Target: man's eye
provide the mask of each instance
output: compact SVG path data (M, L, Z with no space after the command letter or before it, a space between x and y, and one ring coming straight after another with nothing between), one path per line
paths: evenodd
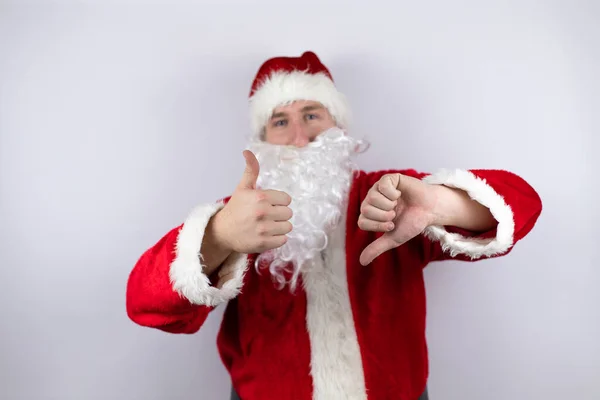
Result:
M277 127L278 126L284 126L286 122L285 120L280 120L276 121L273 125Z
M316 119L319 117L315 114L308 114L305 116L309 119Z

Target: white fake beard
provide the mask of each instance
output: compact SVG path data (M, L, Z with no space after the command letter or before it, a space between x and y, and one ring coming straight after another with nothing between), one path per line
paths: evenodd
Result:
M253 141L248 147L256 156L261 166L256 188L278 190L287 193L292 199L290 206L293 212L291 221L293 229L288 235L288 240L282 247L260 254L256 261L256 269L267 267L280 289L286 285L286 274L291 274L290 287L294 290L301 270L308 268L315 257L320 257L320 253L328 246L328 234L337 226L346 210L348 194L356 168L351 160L352 155L366 150L367 146L366 142L348 136L339 128L332 128L319 135L315 141L302 148L269 144L261 141Z

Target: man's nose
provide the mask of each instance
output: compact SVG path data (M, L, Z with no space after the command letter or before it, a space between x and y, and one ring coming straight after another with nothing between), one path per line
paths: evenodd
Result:
M293 139L292 144L297 147L305 147L310 141L307 128L301 123L297 122L292 126L293 132Z

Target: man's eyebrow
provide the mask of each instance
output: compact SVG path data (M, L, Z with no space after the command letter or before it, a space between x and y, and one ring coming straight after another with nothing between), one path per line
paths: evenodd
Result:
M307 105L300 110L303 112L312 111L322 109L324 109L324 106L320 105ZM283 112L278 112L271 115L271 119L287 117L287 113L282 111Z
M271 119L286 117L288 115L284 112L277 112L279 113L275 113L271 115Z
M309 105L302 108L302 110L303 112L316 110L325 108L321 105Z

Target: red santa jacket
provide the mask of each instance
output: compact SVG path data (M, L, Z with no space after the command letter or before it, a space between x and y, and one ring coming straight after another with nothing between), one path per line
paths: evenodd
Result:
M417 173L413 170L358 173L350 191L346 219L331 236L329 244L315 268L304 274L299 289L292 294L287 287L281 291L273 283L267 270L258 274L254 267L256 255L234 254L225 262L237 268L235 277L218 289L204 273L199 252L205 227L211 217L225 202L198 206L181 225L172 229L142 255L129 276L126 299L127 314L135 323L173 333L191 334L198 331L211 311L220 304L227 304L217 340L218 349L235 388L243 400L365 400L416 400L424 390L428 375L428 360L425 334L426 308L423 268L431 262L452 259L474 261L508 254L516 243L529 233L541 213L542 203L536 191L520 177L502 170L470 170L442 171L433 175ZM468 232L451 227L432 226L404 245L383 254L366 267L359 264L359 256L363 249L378 237L379 233L362 231L357 225L361 203L370 188L386 173L398 172L422 179L426 182L464 189L475 200L488 207L497 221L497 226L489 232Z

